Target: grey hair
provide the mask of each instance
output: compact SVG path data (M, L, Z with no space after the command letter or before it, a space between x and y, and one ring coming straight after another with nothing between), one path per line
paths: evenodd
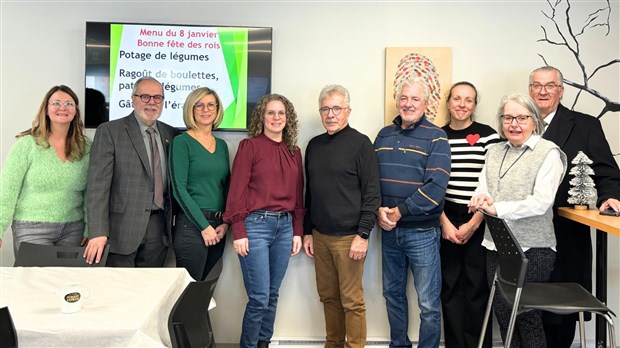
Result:
M504 108L508 102L513 101L517 103L523 107L527 109L533 119L536 126L532 134L541 135L544 129L544 123L538 108L536 104L532 98L525 94L521 93L514 93L509 95L504 96L501 101L496 115L497 130L499 134L502 139L507 139L503 131L503 123L502 116L504 112Z
M322 101L333 94L337 94L342 96L346 105L344 106L349 107L350 105L350 96L349 92L346 88L341 85L336 84L326 85L326 86L322 88L321 92L320 92L318 101L320 106Z
M424 102L428 102L430 95L430 91L427 84L422 78L418 77L414 77L412 78L408 78L400 82L396 90L396 101L398 101L402 95L402 90L403 90L405 86L412 86L415 84L419 84L422 86L424 97Z
M559 77L559 85L563 87L563 75L560 70L552 66L542 66L532 71L529 78L529 83L530 85L533 81L534 74L540 72L552 72L550 71L556 72L558 77Z
M164 95L164 91L163 86L158 80L150 76L144 76L146 77L142 77L135 82L134 85L132 92L132 96L137 94L137 91L140 84L145 81L154 81L160 85L162 92L162 96Z

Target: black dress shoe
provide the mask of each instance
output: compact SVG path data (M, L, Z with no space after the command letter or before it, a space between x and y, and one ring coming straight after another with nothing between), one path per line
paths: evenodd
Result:
M257 348L268 348L270 342L264 341L259 341L257 345Z

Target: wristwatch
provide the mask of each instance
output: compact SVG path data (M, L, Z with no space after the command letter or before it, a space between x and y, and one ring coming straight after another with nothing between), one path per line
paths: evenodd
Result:
M364 231L359 232L358 234L361 238L366 240L369 239L369 233Z

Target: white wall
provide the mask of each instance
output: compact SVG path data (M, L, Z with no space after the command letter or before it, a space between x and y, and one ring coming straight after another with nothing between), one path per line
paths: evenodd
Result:
M543 63L537 54L544 54L548 62L562 70L567 78L576 80L580 77L574 59L565 48L536 42L542 36L541 25L548 24L541 12L547 6L546 2L473 2L463 1L359 3L355 2L219 2L145 1L121 2L36 2L22 3L1 1L0 153L2 162L14 142L14 135L29 126L40 100L50 86L62 83L71 86L83 100L84 76L84 21L151 22L156 23L266 26L273 27L273 90L290 98L298 110L301 128L299 142L303 151L308 140L323 131L316 109L319 89L327 83L340 83L349 88L352 96L351 125L373 139L382 126L385 47L453 47L453 81L468 80L477 85L482 98L478 110L479 120L490 124L501 96L514 91L526 92L529 72ZM313 263L307 257L301 255L292 259L282 288L275 333L279 337L321 338L324 334L322 311L315 288ZM220 342L237 342L246 297L237 260L231 247L226 250L224 271L215 295L219 306L212 311L215 328ZM380 256L377 236L373 234L364 277L368 315L368 337L387 338L389 333L380 281ZM620 37L618 29L618 2L614 1L611 32L606 38L601 28L582 35L582 56L591 73L593 66L618 58ZM609 304L620 311L620 262L618 253L620 238L609 236ZM608 68L593 81L594 87L613 100L620 100L619 68L618 64ZM609 113L602 118L607 137L614 153L620 152L620 113ZM13 261L11 230L5 233L4 246L0 250L0 265L11 266ZM596 115L602 107L599 101L584 96L576 109ZM583 21L593 10L593 2L575 3L573 17ZM419 321L413 293L410 298L411 325L410 336L416 338ZM221 133L233 151L244 134ZM564 99L572 102L576 90L567 87Z

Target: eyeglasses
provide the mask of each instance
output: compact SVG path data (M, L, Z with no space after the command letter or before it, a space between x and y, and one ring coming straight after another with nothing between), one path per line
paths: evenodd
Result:
M206 103L201 102L197 102L194 106L197 110L204 111L205 109L205 108L210 111L212 111L216 109L218 105L219 104L211 102L204 104Z
M530 88L533 92L538 93L544 88L548 93L553 93L557 90L563 87L560 85L554 83L550 83L543 85L539 83L533 83L529 85Z
M62 106L64 106L66 108L72 108L76 107L76 104L73 102L68 102L52 101L47 104L53 107L58 108L59 108Z
M267 110L265 113L265 115L273 118L274 117L277 115L281 118L285 118L286 117L286 113L285 111L281 111Z
M154 95L142 94L140 95L134 94L134 97L139 97L142 102L144 103L148 103L151 99L152 98L156 104L159 104L163 101L164 97L165 96L159 95Z
M335 106L333 107L322 107L319 109L319 113L324 116L329 115L329 112L332 111L334 115L338 115L340 114L342 110L349 109L349 107L345 107Z
M504 124L512 124L513 120L516 120L517 124L523 125L527 122L528 118L533 117L529 115L519 115L515 116L507 115L501 115Z

